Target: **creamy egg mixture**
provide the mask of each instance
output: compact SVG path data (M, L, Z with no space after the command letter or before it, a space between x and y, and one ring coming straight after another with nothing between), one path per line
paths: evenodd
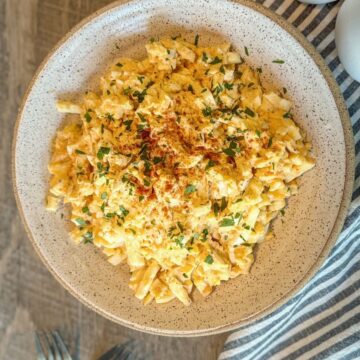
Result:
M269 224L286 205L286 199L297 191L296 179L315 165L310 153L310 146L293 120L290 101L277 91L263 89L260 78L261 69L252 69L228 43L206 47L199 46L197 36L193 44L179 37L152 41L146 45L147 57L141 61L120 57L100 80L98 92L86 92L81 103L58 101L58 111L79 114L79 121L70 123L57 132L49 169L51 176L47 207L55 212L61 202L71 205L72 237L78 243L92 243L103 250L111 264L127 263L131 271L130 286L136 296L146 304L154 300L158 303L165 303L176 298L186 305L191 304L191 295L195 287L204 297L208 295L222 282L248 272L254 260L253 251L255 245L270 236Z

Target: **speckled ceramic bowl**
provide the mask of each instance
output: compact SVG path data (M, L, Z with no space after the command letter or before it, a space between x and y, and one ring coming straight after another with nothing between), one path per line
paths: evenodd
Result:
M19 209L30 238L37 252L54 276L78 299L99 313L116 322L139 330L166 335L185 336L211 334L233 329L240 325L265 315L286 301L308 281L324 260L341 230L351 195L353 176L353 151L352 134L346 108L336 85L324 63L302 36L283 20L251 1L241 0L236 2L212 0L148 0L150 1L117 2L89 17L67 35L44 61L31 84L20 111L14 135L13 164L14 184ZM199 32L201 43L217 43L227 38L242 53L245 45L249 50L248 62L255 66L262 66L266 82L279 88L286 87L295 105L295 118L313 143L317 166L302 178L299 194L291 199L285 216L274 224L276 239L260 245L256 252L256 260L250 275L239 277L220 286L206 299L195 293L193 305L185 307L177 301L162 305L152 304L145 307L134 296L128 285L129 275L127 267L112 267L93 246L78 246L73 244L68 234L68 222L60 216L63 210L55 215L46 211L44 205L49 179L47 168L51 141L63 118L55 109L55 100L65 95L81 93L92 86L96 74L103 71L112 58L122 55L141 57L145 55L144 45L150 37L179 34L191 39ZM284 64L273 63L273 59L284 59Z

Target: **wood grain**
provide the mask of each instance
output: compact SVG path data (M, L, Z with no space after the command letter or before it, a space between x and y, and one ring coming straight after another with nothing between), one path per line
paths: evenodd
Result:
M11 175L11 146L13 129L19 105L27 86L39 64L47 53L66 32L83 18L101 7L110 3L110 0L0 0L0 107L1 111L0 128L0 359L25 360L36 358L34 343L34 330L49 330L58 329L68 345L74 357L80 359L95 359L113 345L133 339L143 351L145 359L204 359L208 360L216 359L225 339L226 335L188 339L168 338L144 334L122 327L103 318L85 307L64 290L50 274L39 260L26 236L18 214L12 192Z

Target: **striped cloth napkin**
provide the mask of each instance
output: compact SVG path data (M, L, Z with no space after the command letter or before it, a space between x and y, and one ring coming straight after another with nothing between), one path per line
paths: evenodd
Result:
M351 118L355 140L356 160L356 176L352 201L349 214L346 220L342 233L328 258L319 271L305 287L287 303L271 314L249 325L244 325L228 337L219 360L232 359L250 360L271 359L360 359L360 242L358 238L360 234L360 164L359 160L360 140L360 84L352 79L344 69L337 55L334 38L335 18L342 2L337 2L324 5L307 5L294 0L255 0L286 19L302 32L323 57L331 70L344 96Z

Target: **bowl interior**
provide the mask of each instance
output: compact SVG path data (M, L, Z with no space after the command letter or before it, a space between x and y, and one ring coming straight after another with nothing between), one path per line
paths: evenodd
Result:
M20 116L15 147L15 186L24 219L36 248L52 272L77 297L101 313L120 323L140 329L164 334L183 335L208 333L227 329L255 316L287 296L314 265L328 242L338 215L344 193L347 156L342 122L333 94L324 77L312 58L296 39L271 19L244 3L212 0L187 1L149 0L113 6L93 17L83 26L71 34L55 51L42 68L31 88ZM51 142L64 117L55 110L55 101L59 98L73 98L96 84L96 78L115 57L120 56L141 57L145 55L144 45L152 37L180 34L191 40L199 33L201 42L214 44L228 39L252 66L262 67L264 82L280 89L286 87L289 97L294 103L295 120L306 133L313 145L316 167L302 178L299 194L291 199L285 215L274 222L275 239L258 246L256 260L250 275L239 277L220 286L206 300L195 292L193 304L188 308L176 301L163 305L152 304L145 307L134 296L128 285L129 275L127 267L112 267L94 247L73 244L68 234L69 223L60 217L67 209L60 209L56 215L46 212L44 205L48 184L47 164L49 160ZM283 59L285 64L272 63L276 59ZM245 56L244 45L249 49L249 56Z

